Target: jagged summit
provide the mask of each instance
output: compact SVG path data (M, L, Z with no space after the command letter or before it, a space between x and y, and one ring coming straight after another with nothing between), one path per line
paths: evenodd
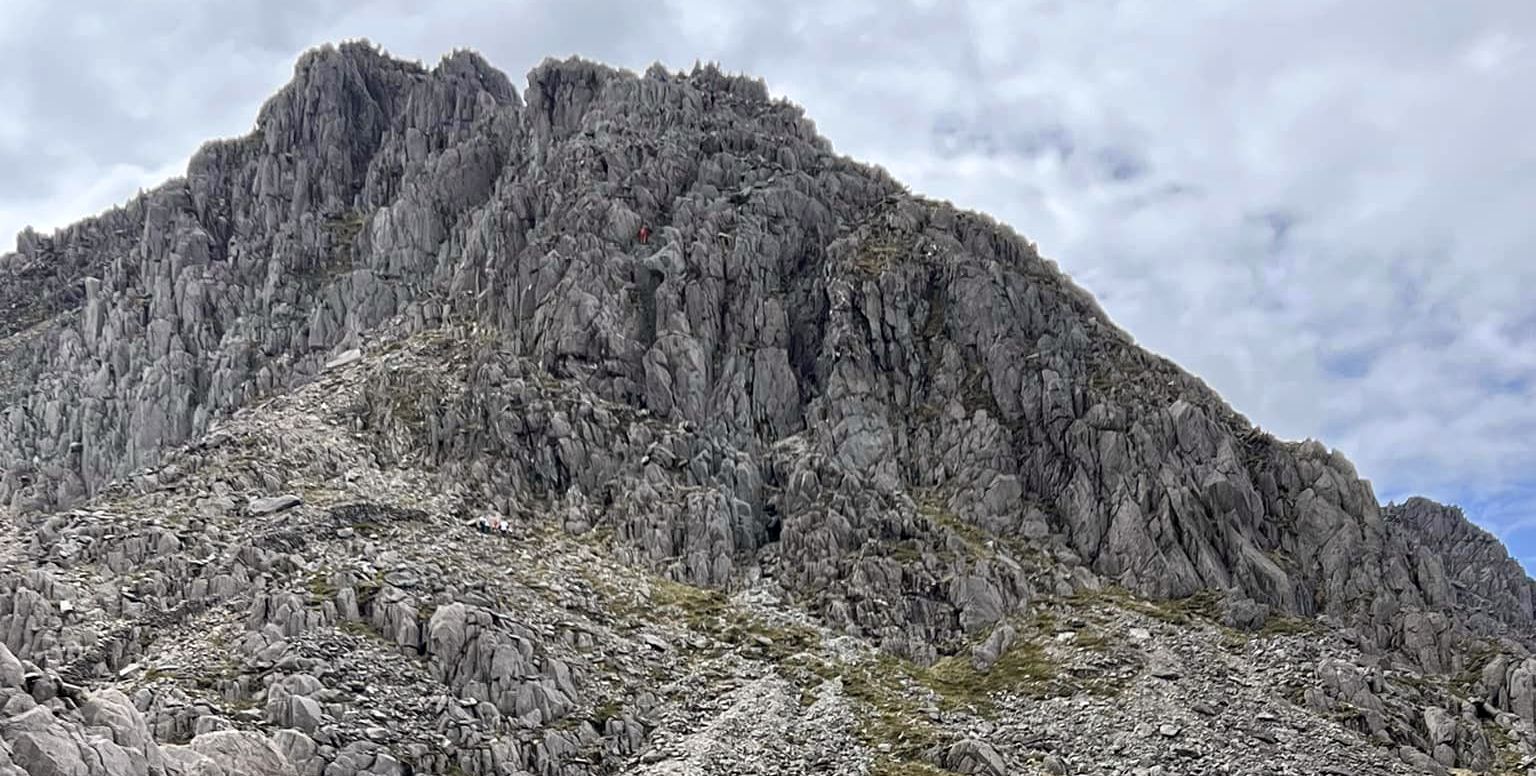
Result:
M140 757L150 773L201 773L206 759L251 762L255 773L602 773L1121 772L1199 760L1204 770L1381 773L1495 766L1534 750L1530 586L1476 536L1422 504L1383 509L1346 459L1316 442L1282 443L1253 427L1199 380L1141 348L1029 241L986 217L915 196L882 171L836 155L799 108L715 67L637 74L578 59L544 61L521 92L476 54L457 51L430 69L353 42L306 53L246 136L206 144L179 179L49 237L26 232L0 264L0 496L11 530L0 610L4 711L32 716L0 726L12 760L88 774L144 772L70 763ZM82 730L110 727L109 747Z
M1487 618L1506 623L1527 633L1531 627L1534 618L1532 595L1536 585L1498 539L1466 518L1459 508L1445 506L1424 498L1413 497L1400 504L1390 504L1384 509L1388 521L1440 562L1457 599L1457 608L1467 617Z

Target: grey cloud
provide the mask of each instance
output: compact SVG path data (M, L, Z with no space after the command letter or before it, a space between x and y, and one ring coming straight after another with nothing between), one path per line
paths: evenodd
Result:
M235 120L248 127L251 104L276 85L269 79L252 79L254 61L290 56L301 41L305 25L333 16L336 2L281 2L257 4L220 0L204 3L117 3L92 1L60 6L25 1L8 7L0 35L0 63L12 84L6 108L24 117L29 130L0 147L0 168L7 171L0 201L35 200L70 185L77 168L122 164L156 168L166 162L167 142L177 143L173 152L188 153L213 119L222 130Z

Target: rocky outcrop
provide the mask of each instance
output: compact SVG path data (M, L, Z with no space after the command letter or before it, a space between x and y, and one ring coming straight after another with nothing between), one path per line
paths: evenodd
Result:
M1341 452L1264 435L1198 380L1138 346L1028 241L988 219L911 195L882 172L837 156L797 107L768 98L764 84L708 68L637 75L578 60L544 62L521 94L476 55L457 52L429 70L349 43L309 52L245 137L206 145L183 177L52 237L27 233L0 263L0 503L23 518L0 592L0 641L42 671L26 695L41 704L85 683L137 676L171 631L219 624L229 664L188 653L205 688L145 684L132 702L162 746L163 769L212 774L220 756L244 758L253 772L393 773L405 760L428 771L590 773L639 755L656 699L612 687L613 659L636 671L675 647L608 631L615 616L562 574L552 609L524 582L492 594L485 580L516 573L445 525L473 514L495 516L501 538L527 540L544 525L669 582L789 600L822 627L928 669L956 659L985 676L1005 676L1017 619L1042 598L1093 596L1111 585L1162 601L1221 592L1213 617L1250 634L1285 616L1315 617L1369 655L1388 654L1431 676L1479 673L1488 702L1528 723L1530 582L1476 530L1420 501L1384 510ZM1444 694L1387 703L1345 664L1320 664L1313 710L1363 709L1358 731L1444 765L1482 767L1489 750L1476 716ZM26 757L56 758L65 773L89 746L40 709L23 728ZM922 749L930 766L996 772L1005 757L963 736ZM780 642L746 636L715 599L688 593L690 626L774 653ZM827 757L847 731L832 707L779 724L817 739L803 757ZM739 749L725 727L680 745L679 763ZM1466 644L1499 638L1500 659L1479 663ZM635 708L595 714L601 698L622 697ZM623 644L600 661L586 650L598 642ZM365 676L407 689L383 697ZM110 743L128 753L136 731ZM258 724L282 738L247 737Z
M1449 599L1426 560L1393 540L1369 489L1342 457L1315 444L1282 444L1255 430L1196 379L1140 349L1027 242L986 219L912 197L884 175L836 156L793 106L768 100L762 84L711 71L634 76L580 61L548 62L530 76L525 106L505 79L471 54L455 54L430 72L352 44L305 55L291 84L264 107L252 136L205 147L187 173L123 210L50 238L30 237L4 264L8 289L50 266L56 281L47 321L11 339L6 368L25 384L0 425L1 497L17 508L61 506L85 497L254 398L305 381L393 315L417 330L456 320L497 341L512 358L480 365L453 407L425 390L373 414L374 429L429 438L434 462L474 468L489 449L525 455L538 469L496 472L494 487L532 504L575 494L616 508L576 523L612 522L637 554L687 580L720 586L776 534L794 587L822 590L856 579L872 600L908 600L894 608L829 597L828 615L916 655L935 642L988 626L1027 597L1006 558L978 558L919 573L857 551L868 542L912 536L941 521L1022 539L1031 532L1058 536L1063 556L1126 588L1161 597L1229 587L1278 612L1343 617L1383 646L1403 646L1428 666L1454 669ZM588 395L615 408L600 416L511 417L504 388L546 376L580 380ZM673 437L620 439L631 411L674 423ZM92 254L84 237L136 218L136 232ZM615 466L633 465L654 449L657 460L603 494ZM938 610L910 592L952 577ZM643 246L633 236L643 222L657 235Z
M252 136L207 145L192 159L186 176L143 195L125 207L48 237L24 235L17 253L0 258L5 317L5 415L0 425L0 501L22 509L73 503L207 429L212 418L318 372L351 319L353 332L400 310L395 282L410 246L398 245L396 220L410 220L414 239L429 240L486 191L508 145L496 142L498 125L517 113L517 97L504 77L470 54L450 58L432 72L386 58L368 46L350 45L311 52L296 65L294 81L263 107ZM396 207L376 217L379 264L367 270L352 250L365 215L386 202ZM430 208L403 204L430 198Z
M75 710L49 696L38 700L37 682L22 683L22 662L0 644L0 699L7 716L0 723L0 774L11 776L176 776L227 774L248 774L264 776L294 776L294 769L267 738L255 733L228 731L203 734L192 739L189 746L160 746L140 712L126 696L112 689L96 692Z
M1391 527L1409 540L1424 566L1441 568L1420 572L1422 576L1444 578L1449 589L1447 593L1470 628L1485 633L1529 633L1536 619L1533 609L1533 591L1536 585L1498 539L1469 521L1458 508L1439 504L1424 498L1411 498L1401 504L1388 504L1383 511Z

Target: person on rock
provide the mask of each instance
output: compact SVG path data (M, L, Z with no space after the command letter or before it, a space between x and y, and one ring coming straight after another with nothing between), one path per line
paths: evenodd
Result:
M646 244L651 233L648 225L642 225L639 230L637 237L641 244Z

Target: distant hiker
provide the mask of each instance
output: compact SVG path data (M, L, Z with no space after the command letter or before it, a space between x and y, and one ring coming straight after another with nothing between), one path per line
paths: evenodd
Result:
M651 233L648 225L642 225L640 228L637 236L640 243L646 244Z
M481 515L477 522L477 528L480 533L485 534L490 533L490 522L489 517L485 515Z
M503 536L509 536L511 531L511 526L509 521L504 518L500 519L500 531Z

